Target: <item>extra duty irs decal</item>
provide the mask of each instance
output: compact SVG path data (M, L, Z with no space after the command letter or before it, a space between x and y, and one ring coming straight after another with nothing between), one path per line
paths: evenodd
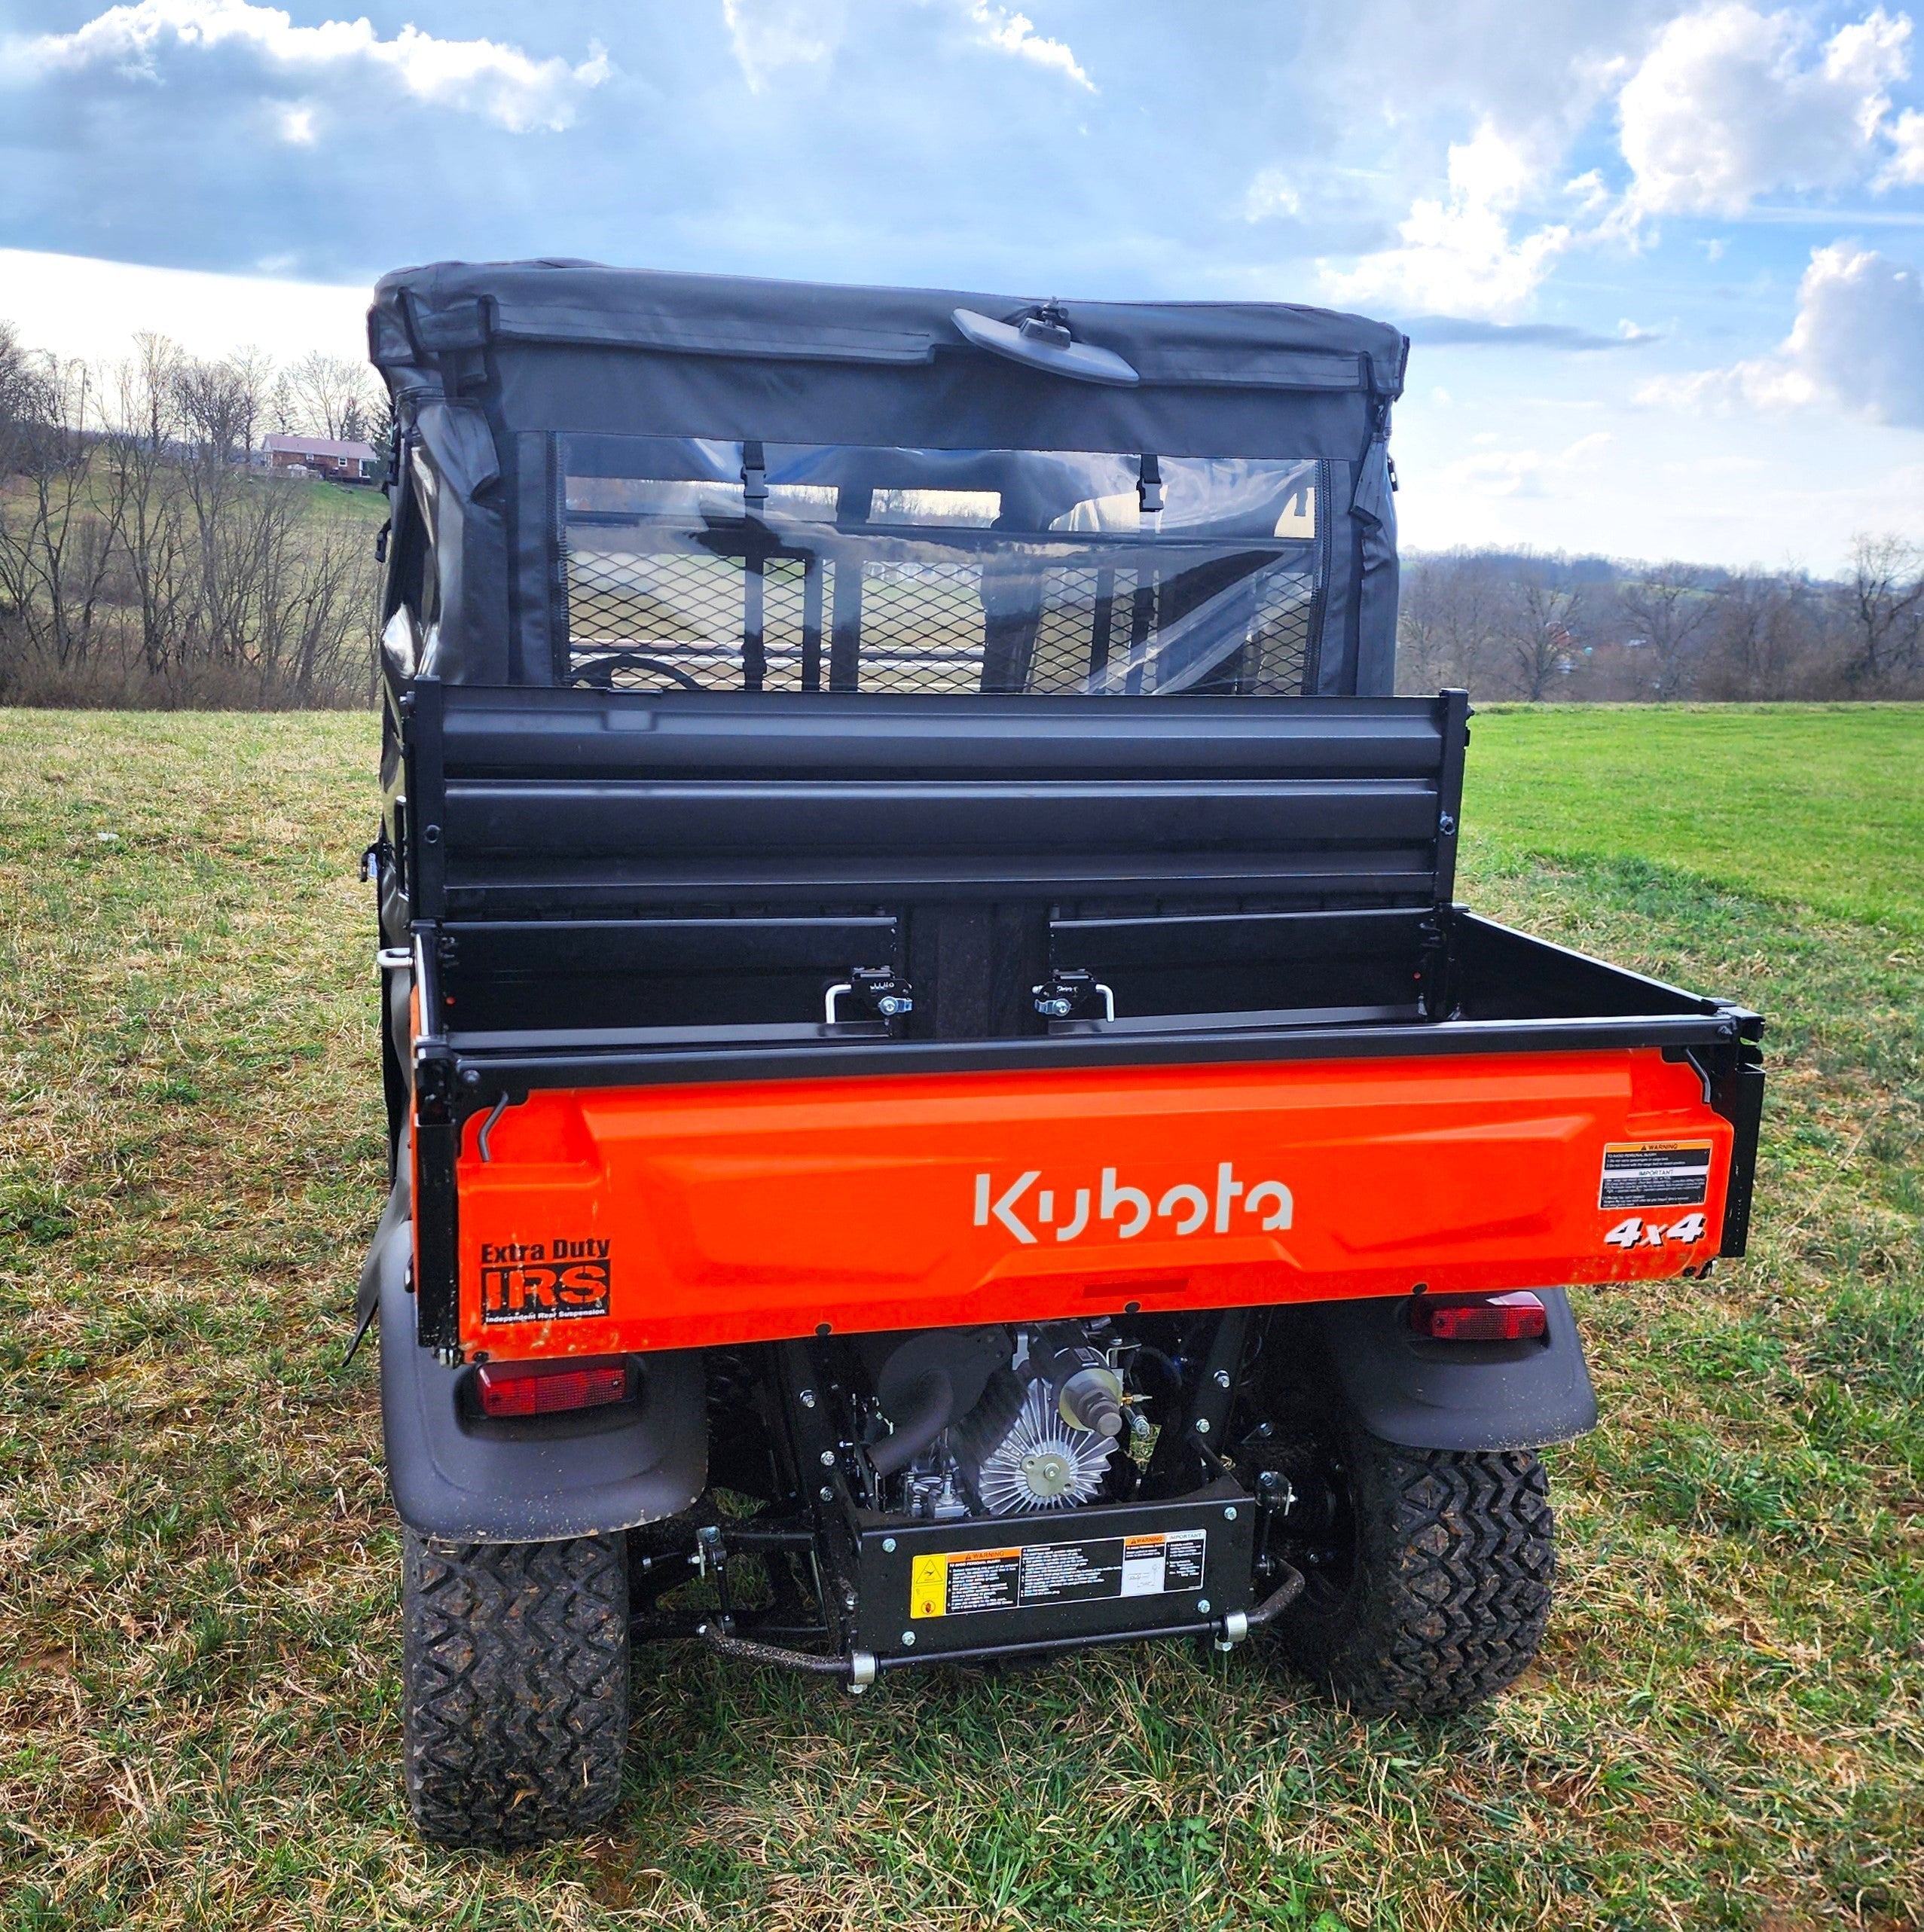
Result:
M557 1239L548 1242L482 1244L481 1277L483 1322L488 1326L605 1316L609 1313L611 1282L610 1244L606 1239Z

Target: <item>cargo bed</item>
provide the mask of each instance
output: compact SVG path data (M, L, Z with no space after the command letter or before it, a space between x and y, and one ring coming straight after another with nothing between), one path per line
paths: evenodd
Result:
M414 683L395 846L413 853L420 1334L431 1345L585 1354L1145 1306L1199 1308L1672 1274L1744 1249L1761 1083L1757 1017L1504 928L1453 903L1467 700L995 699L826 695L799 707L747 696L464 688ZM1696 1198L1622 1233L1636 1191L1610 1182L1611 1149L1684 1147ZM563 1319L539 1299L556 1242L582 1244L594 1293ZM1286 1219L1218 1204L1223 1186L1284 1189ZM1121 1193L1150 1202L1147 1219L1101 1210Z

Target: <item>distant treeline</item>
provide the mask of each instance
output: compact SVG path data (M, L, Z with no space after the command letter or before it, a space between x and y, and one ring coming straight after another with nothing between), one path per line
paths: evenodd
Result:
M265 707L353 706L371 701L377 580L368 507L332 487L274 477L249 464L261 435L278 431L378 443L387 432L386 398L365 366L314 354L282 368L258 353L201 361L162 337L139 337L133 357L108 368L29 351L0 322L0 703ZM1840 578L1513 551L1458 551L1405 558L1399 657L1400 688L1416 692L1460 685L1483 699L1631 700L1837 699L1924 696L1924 551L1895 536L1861 535Z
M385 434L385 401L365 368L316 355L284 368L255 353L204 362L160 337L140 337L132 358L110 368L29 352L0 323L0 704L264 707L348 706L370 701L376 580L368 507L331 486L273 477L252 461L261 436L281 431L355 441Z
M1672 562L1659 565L1541 553L1462 551L1405 557L1399 635L1399 688L1415 693L1459 685L1486 699L1620 701L1886 698L1924 696L1924 550L1894 535L1862 535L1855 539L1846 572L1830 580L1794 571L1729 571Z

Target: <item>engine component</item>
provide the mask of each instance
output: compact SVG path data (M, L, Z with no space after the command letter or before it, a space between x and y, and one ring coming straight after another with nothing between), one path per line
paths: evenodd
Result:
M953 1416L960 1418L975 1406L992 1374L1009 1363L1014 1340L1008 1328L994 1325L968 1329L922 1330L909 1335L880 1334L863 1338L861 1343L880 1406L893 1427L900 1429L915 1403L914 1386L933 1369L939 1369L949 1377L954 1401Z
M1103 1351L1091 1344L1080 1326L1051 1323L1037 1330L1028 1342L1026 1355L1017 1365L1024 1374L1048 1383L1061 1419L1072 1428L1110 1438L1119 1437L1125 1425L1122 1380Z
M895 1424L893 1433L869 1448L869 1460L877 1477L884 1479L906 1468L932 1445L946 1428L955 1409L951 1378L943 1368L930 1366L914 1380L901 1385L892 1419Z
M1014 1375L1004 1371L993 1378L980 1403L951 1434L963 1473L983 1508L992 1515L1012 1514L1070 1507L1089 1502L1098 1494L1116 1437L1077 1426L1063 1418L1057 1390L1050 1382L1040 1378L1024 1387Z
M942 1470L912 1474L907 1485L906 1512L919 1519L939 1522L964 1520L972 1513L967 1499L961 1492L952 1458Z
M939 1451L930 1463L926 1458L951 1423L976 1407L991 1377L1009 1361L1013 1342L1007 1329L991 1326L967 1329L921 1331L906 1338L881 1334L867 1339L866 1347L878 1404L891 1431L868 1448L869 1462L876 1477L884 1480L924 1462L909 1486L909 1494L927 1503L927 1508L910 1503L913 1514L936 1514L939 1519L967 1512L959 1503L936 1511L933 1498L945 1488L942 1471L949 1458ZM945 1485L953 1500L953 1482Z

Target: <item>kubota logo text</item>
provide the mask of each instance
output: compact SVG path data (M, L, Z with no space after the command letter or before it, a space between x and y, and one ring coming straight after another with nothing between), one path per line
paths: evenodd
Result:
M1149 1191L1119 1183L1117 1169L1103 1169L1098 1188L1081 1187L1063 1192L1071 1204L1068 1213L1057 1223L1058 1193L1054 1188L1040 1187L1041 1170L1028 1170L1000 1189L990 1173L976 1175L974 1225L986 1228L994 1219L1024 1244L1035 1244L1040 1238L1031 1222L1051 1232L1059 1243L1077 1239L1096 1221L1115 1222L1117 1237L1131 1239L1148 1228L1153 1216L1168 1219L1176 1235L1193 1235L1210 1222L1215 1233L1227 1233L1253 1225L1263 1230L1287 1229L1293 1225L1292 1192L1281 1182L1269 1179L1250 1185L1235 1179L1232 1161L1219 1162L1213 1192L1187 1182L1170 1186L1153 1203Z

